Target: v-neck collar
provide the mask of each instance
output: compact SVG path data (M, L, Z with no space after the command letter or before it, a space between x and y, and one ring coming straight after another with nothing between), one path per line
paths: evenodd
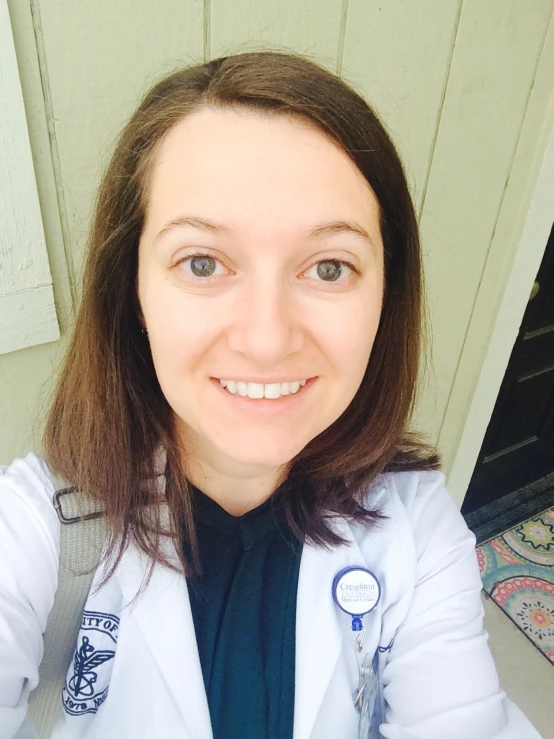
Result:
M214 500L197 487L191 484L193 496L193 504L194 518L197 525L210 528L225 536L240 538L245 549L249 549L258 542L264 539L273 531L286 532L287 528L284 515L279 499L273 496L255 508L240 516L233 516Z

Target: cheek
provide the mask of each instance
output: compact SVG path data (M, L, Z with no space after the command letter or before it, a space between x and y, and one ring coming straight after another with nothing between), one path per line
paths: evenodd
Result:
M338 373L348 385L359 385L364 374L379 324L381 309L381 295L376 291L368 297L364 295L345 306L338 305L325 316L325 320L321 322L319 332L320 340Z
M160 370L164 372L177 373L185 369L191 369L207 354L217 338L219 332L217 324L206 315L199 316L187 311L180 314L167 313L162 319L159 325L153 326L150 335L152 353L155 365L160 364Z
M189 296L169 285L163 284L144 291L142 304L144 316L149 332L149 339L155 368L161 383L175 375L183 377L183 370L194 367L195 363L207 353L216 340L221 331L221 312L217 310L213 302L208 300L199 300L193 296Z

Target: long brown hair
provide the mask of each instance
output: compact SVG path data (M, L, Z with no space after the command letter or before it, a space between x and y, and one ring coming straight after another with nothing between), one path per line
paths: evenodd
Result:
M148 188L152 164L163 139L177 122L201 107L248 109L270 116L295 116L316 126L349 156L372 188L380 206L380 225L385 251L385 291L379 328L360 389L343 415L302 450L290 464L277 489L290 525L297 538L332 547L342 542L329 524L330 512L372 527L382 515L362 505L366 492L382 471L438 468L438 454L408 431L416 393L423 323L421 255L416 217L400 159L386 130L371 107L346 82L299 54L276 52L250 52L222 58L174 72L150 88L122 132L100 185L91 224L80 309L47 418L44 440L44 457L51 470L103 504L108 534L108 556L114 556L103 582L113 573L128 542L133 540L153 561L175 569L160 548L160 534L173 537L185 574L195 574L198 566L191 492L182 463L187 451L181 448L173 413L157 381L148 342L142 333L137 293L138 244L148 206ZM167 451L166 496L169 524L164 526L150 490L140 482L155 477L154 453L161 446Z

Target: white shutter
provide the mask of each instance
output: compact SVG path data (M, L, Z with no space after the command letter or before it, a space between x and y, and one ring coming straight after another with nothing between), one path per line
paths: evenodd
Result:
M6 0L0 0L0 354L60 339L40 207L12 31Z

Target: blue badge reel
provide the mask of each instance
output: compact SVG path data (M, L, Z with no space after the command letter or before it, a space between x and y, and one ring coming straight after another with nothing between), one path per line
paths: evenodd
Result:
M352 630L357 632L363 630L362 617L375 609L381 597L381 587L379 581L368 569L358 566L352 566L342 569L335 577L333 583L333 598L338 607L346 613L352 616Z
M361 661L365 631L363 624L363 616L371 613L376 607L381 597L381 587L379 581L371 571L361 566L349 566L338 572L333 581L332 592L334 601L339 608L352 618L351 627L354 641L359 673L358 689L354 691L353 698L354 704L360 715L359 728L359 737L365 739L378 735L372 733L371 725L380 688L378 671L369 653Z

